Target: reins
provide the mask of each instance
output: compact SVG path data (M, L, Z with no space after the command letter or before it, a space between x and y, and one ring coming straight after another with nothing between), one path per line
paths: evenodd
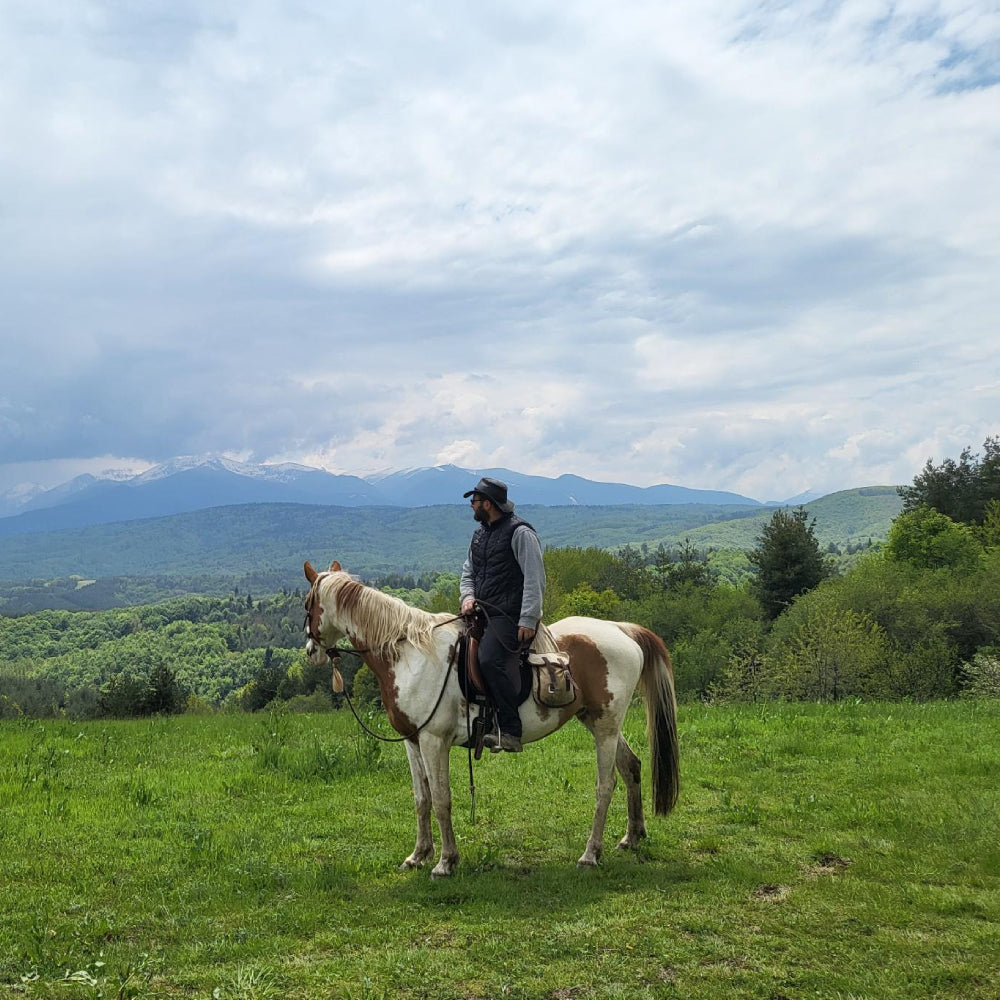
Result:
M457 641L451 648L444 680L433 707L427 718L409 734L393 737L384 736L371 729L360 716L345 686L342 693L356 721L365 733L381 742L393 744L411 740L427 727L436 713L442 701L458 654L459 645ZM319 635L314 635L311 620L312 605L317 598L316 579L311 587L306 599L306 613L303 625L308 638L319 648L323 650L334 666L344 652L352 653L359 656L366 653L378 651L370 647L341 648L324 646ZM471 802L471 822L475 824L476 810L476 792L473 769L473 753L471 743L470 699L466 698L466 716L468 751L469 786ZM462 614L434 624L433 629L465 619ZM482 602L477 602L488 623L489 615ZM495 610L506 617L511 618L501 609L493 606Z
M382 742L397 743L413 739L430 723L443 699L457 655L457 643L451 650L443 683L433 707L427 718L409 734L393 737L384 736L371 729L360 716L345 686L342 693L351 711L361 728L369 735ZM314 635L311 620L312 603L316 600L316 588L315 583L307 596L304 628L309 639L322 649L334 667L343 653L352 653L362 658L364 654L378 651L371 647L362 647L344 648L335 646L325 647L319 635ZM434 624L433 629L461 620L461 615Z
M449 657L444 681L431 712L422 724L414 729L412 733L395 737L389 737L378 734L367 726L357 711L345 687L342 693L357 722L365 732L379 741L389 743L398 743L413 739L428 725L433 718L444 696L457 653L457 645L452 648ZM330 652L336 653L338 658L344 652L353 653L359 656L363 653L373 651L369 649L343 649L334 647L325 651L332 661L336 658ZM446 621L439 624L447 624Z
M363 731L380 742L393 744L412 740L430 723L442 701L458 654L459 645L457 641L451 648L444 680L432 710L424 722L409 734L396 737L388 737L380 734L371 729L360 716L345 686L342 693L354 717ZM471 803L471 822L475 824L476 810L476 790L474 780L471 741L468 750L469 787ZM345 651L360 656L364 653L374 651L369 648L349 648L332 647L323 650L334 664ZM469 742L471 740L470 703L466 698L466 719ZM443 622L437 623L434 628L460 620L463 616L457 616Z
M487 608L491 608L501 616L507 619L511 624L516 624L514 618L500 607L478 598L476 598L476 606L481 612L488 626L490 622L491 618ZM496 640L501 647L507 652L511 654L521 652L521 647L517 646L513 648L507 646L497 634Z

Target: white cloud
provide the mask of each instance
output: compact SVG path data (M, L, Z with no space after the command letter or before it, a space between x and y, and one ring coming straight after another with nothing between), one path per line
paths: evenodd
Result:
M4 302L0 466L127 453L148 462L203 451L297 460L355 473L449 461L651 483L665 480L771 497L911 477L929 456L943 457L996 432L995 385L989 369L998 310L996 233L1000 222L1000 122L996 110L1000 17L989 7L950 0L772 4L725 0L683 5L530 4L349 7L154 0L140 9L101 0L12 8L0 12L0 128L5 138L0 195L0 289Z

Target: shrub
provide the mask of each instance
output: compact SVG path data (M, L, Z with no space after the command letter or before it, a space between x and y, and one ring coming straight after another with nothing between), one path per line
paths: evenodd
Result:
M352 691L352 697L358 709L382 709L381 693L377 681L373 673L367 665L363 665L354 676Z
M893 699L907 698L922 701L953 696L956 692L959 669L958 649L947 638L944 626L939 626L918 642L901 647L895 644L890 658L887 672L881 679L881 683L870 693L878 698Z
M187 692L177 680L173 670L161 663L147 676L120 673L113 676L102 688L97 701L97 714L103 717L122 718L147 716L157 714L176 714L184 711L187 705Z
M295 695L286 702L287 710L292 713L317 713L333 711L333 703L329 692L316 689L312 693Z
M574 616L582 616L610 620L619 617L620 599L614 591L607 589L599 592L587 583L581 583L563 598L555 614L556 620Z
M812 612L775 654L768 665L766 684L771 694L782 698L833 701L857 695L881 696L891 662L891 648L887 637L880 627L866 615L823 602L811 607Z
M679 697L702 697L709 696L726 700L756 700L760 692L755 680L761 664L760 648L762 633L761 622L743 617L738 617L716 628L704 629L688 639L678 640L672 649L677 693Z
M204 716L214 714L215 710L211 704L203 698L193 694L189 694L187 698L185 709L185 714Z
M98 700L98 712L101 717L124 718L142 716L150 714L147 710L150 696L150 688L148 679L125 674L116 674L102 687Z
M994 648L975 655L972 661L962 665L963 697L1000 699L1000 650Z
M729 657L720 679L709 686L708 693L713 700L745 702L757 702L766 696L766 662L762 644L762 630L759 622L747 621L747 626L740 637L731 642Z
M700 697L719 681L726 670L732 651L730 645L714 631L704 630L689 639L683 639L674 644L671 652L675 673L675 688L678 699Z
M187 702L187 690L179 683L173 670L164 664L159 664L152 671L149 677L148 684L149 691L145 714L178 714L185 710Z
M252 712L265 708L278 696L279 689L285 680L287 671L286 667L279 662L274 662L272 649L265 650L262 664L251 681L241 689L238 695L238 702L244 710Z
M923 569L937 569L949 567L971 572L978 563L981 549L972 530L964 524L957 523L946 515L925 505L896 517L891 527L885 551L889 558L901 562L908 562Z
M18 718L23 716L31 718L55 717L61 714L65 708L67 697L66 686L52 678L19 675L13 671L0 675L0 719Z

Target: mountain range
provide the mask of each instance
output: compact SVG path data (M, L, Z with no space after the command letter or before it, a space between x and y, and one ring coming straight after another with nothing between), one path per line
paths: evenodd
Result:
M11 614L42 607L85 608L149 602L179 593L227 593L237 578L256 593L303 586L302 560L326 564L333 558L367 579L402 573L458 572L475 525L468 505L455 504L418 507L356 506L260 503L218 507L161 517L57 531L12 535L0 543L0 614ZM546 547L597 547L616 550L628 544L648 551L688 543L717 557L752 547L774 511L765 506L695 504L527 506L518 508L537 529ZM805 505L821 545L858 548L884 539L903 502L894 487L870 487L832 494ZM739 571L733 560L723 560L731 572Z
M462 495L485 474L508 482L511 498L521 505L564 506L659 505L702 504L721 506L762 507L762 502L726 491L702 490L667 484L644 487L593 481L569 474L555 478L527 475L506 469L468 469L450 465L412 469L377 476L361 477L335 474L298 464L252 465L221 458L177 459L132 477L83 475L43 492L18 490L0 499L0 537L45 532L187 513L207 508L260 503L291 503L353 507L385 506L410 508L463 503ZM803 503L815 496L806 493L784 503Z

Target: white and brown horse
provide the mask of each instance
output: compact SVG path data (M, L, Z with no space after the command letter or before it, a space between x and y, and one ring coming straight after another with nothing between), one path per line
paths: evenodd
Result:
M324 663L335 642L346 635L376 676L390 724L405 740L413 784L417 821L415 850L402 862L405 869L420 866L434 856L430 813L433 808L441 834L441 854L432 876L450 875L460 860L452 827L449 773L449 749L468 740L466 706L455 671L446 670L460 628L451 614L429 614L355 580L334 562L328 571L318 572L306 561L304 568L310 589L307 599L307 654L316 665ZM579 866L595 866L601 857L605 822L618 768L627 788L628 824L618 848L636 848L646 833L641 796L640 762L622 735L623 720L637 685L642 681L645 696L655 813L665 816L675 805L679 788L676 708L672 667L667 649L658 636L641 626L573 616L553 625L545 638L570 655L571 670L578 687L576 700L558 710L541 707L531 697L520 706L524 743L541 740L575 716L593 733L597 754L597 804L591 832Z

